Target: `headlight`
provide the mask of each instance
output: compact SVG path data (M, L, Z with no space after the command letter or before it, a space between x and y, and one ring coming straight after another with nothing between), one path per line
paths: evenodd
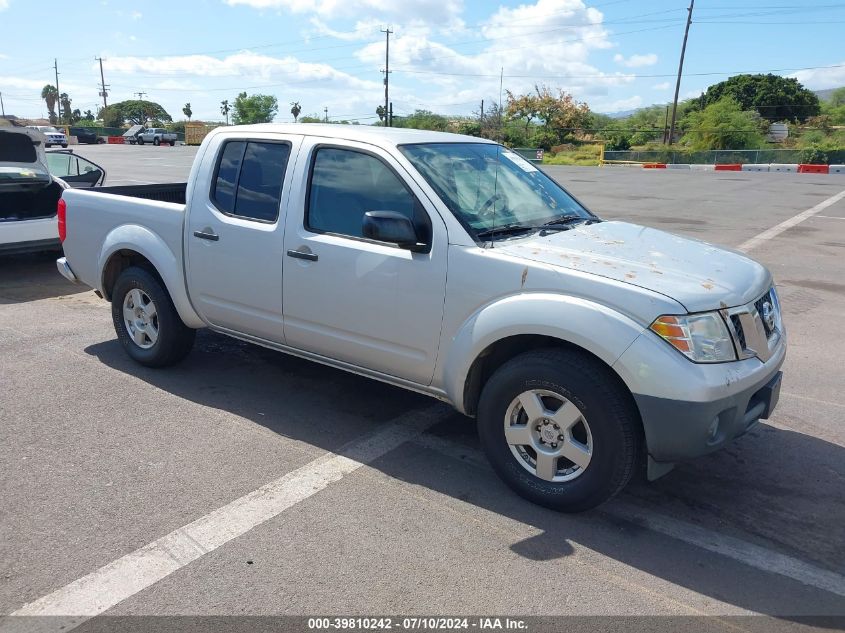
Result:
M665 315L660 317L651 324L650 329L660 336L676 349L695 362L706 363L732 361L737 359L731 336L723 319L717 311L683 316Z

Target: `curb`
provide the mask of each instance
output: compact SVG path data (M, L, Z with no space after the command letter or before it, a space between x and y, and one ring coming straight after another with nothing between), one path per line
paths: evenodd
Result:
M762 172L777 173L835 174L845 175L845 165L790 164L707 164L677 164L655 163L643 163L639 166L644 169L658 169L704 171ZM636 166L635 164L625 166Z

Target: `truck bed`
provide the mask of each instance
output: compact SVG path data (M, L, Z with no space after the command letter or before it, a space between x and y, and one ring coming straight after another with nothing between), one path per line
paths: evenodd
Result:
M130 185L112 186L96 188L94 191L101 193L166 202L185 205L186 197L187 182L180 183L161 183L137 185Z

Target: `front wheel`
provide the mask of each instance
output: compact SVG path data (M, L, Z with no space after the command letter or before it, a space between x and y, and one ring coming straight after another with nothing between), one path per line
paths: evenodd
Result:
M155 146L159 146L161 143L160 139L157 137L156 136L153 140L153 145Z
M483 388L478 410L478 427L482 445L492 465L501 478L520 495L538 504L565 512L579 512L599 505L616 494L628 483L634 470L638 447L638 416L630 395L609 369L585 353L552 348L523 354L509 361L496 371Z
M174 364L183 359L191 350L195 337L195 331L184 324L179 316L167 291L159 280L147 270L137 267L131 267L123 271L116 282L112 295L112 316L117 336L130 357L140 364L151 367L161 367Z
M143 139L139 137L137 140L137 144L140 145L144 145L144 141Z
M66 143L62 143L61 146L63 148L67 148L68 146L68 144Z

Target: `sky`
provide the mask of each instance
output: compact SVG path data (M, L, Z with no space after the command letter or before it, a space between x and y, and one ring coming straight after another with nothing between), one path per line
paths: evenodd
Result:
M57 59L60 90L69 94L73 107L84 111L102 104L98 57L102 57L109 102L136 98L137 91L163 106L175 120L184 118L182 107L190 101L193 119L222 121L221 100L233 101L240 91L275 95L279 103L277 122L292 121L290 102L300 102L303 114L371 123L376 120L375 108L384 101L385 29L390 28L390 94L395 116L426 109L449 115L477 115L483 99L487 107L500 98L500 74L504 92L525 93L539 83L565 90L597 112L611 113L672 100L689 0L282 0L146 0L142 2L0 0L0 91L6 113L29 118L46 116L46 107L39 95L44 84L55 84L53 65ZM796 77L810 89L845 87L845 0L696 0L681 87L681 98L697 96L708 86L739 72L773 72Z

